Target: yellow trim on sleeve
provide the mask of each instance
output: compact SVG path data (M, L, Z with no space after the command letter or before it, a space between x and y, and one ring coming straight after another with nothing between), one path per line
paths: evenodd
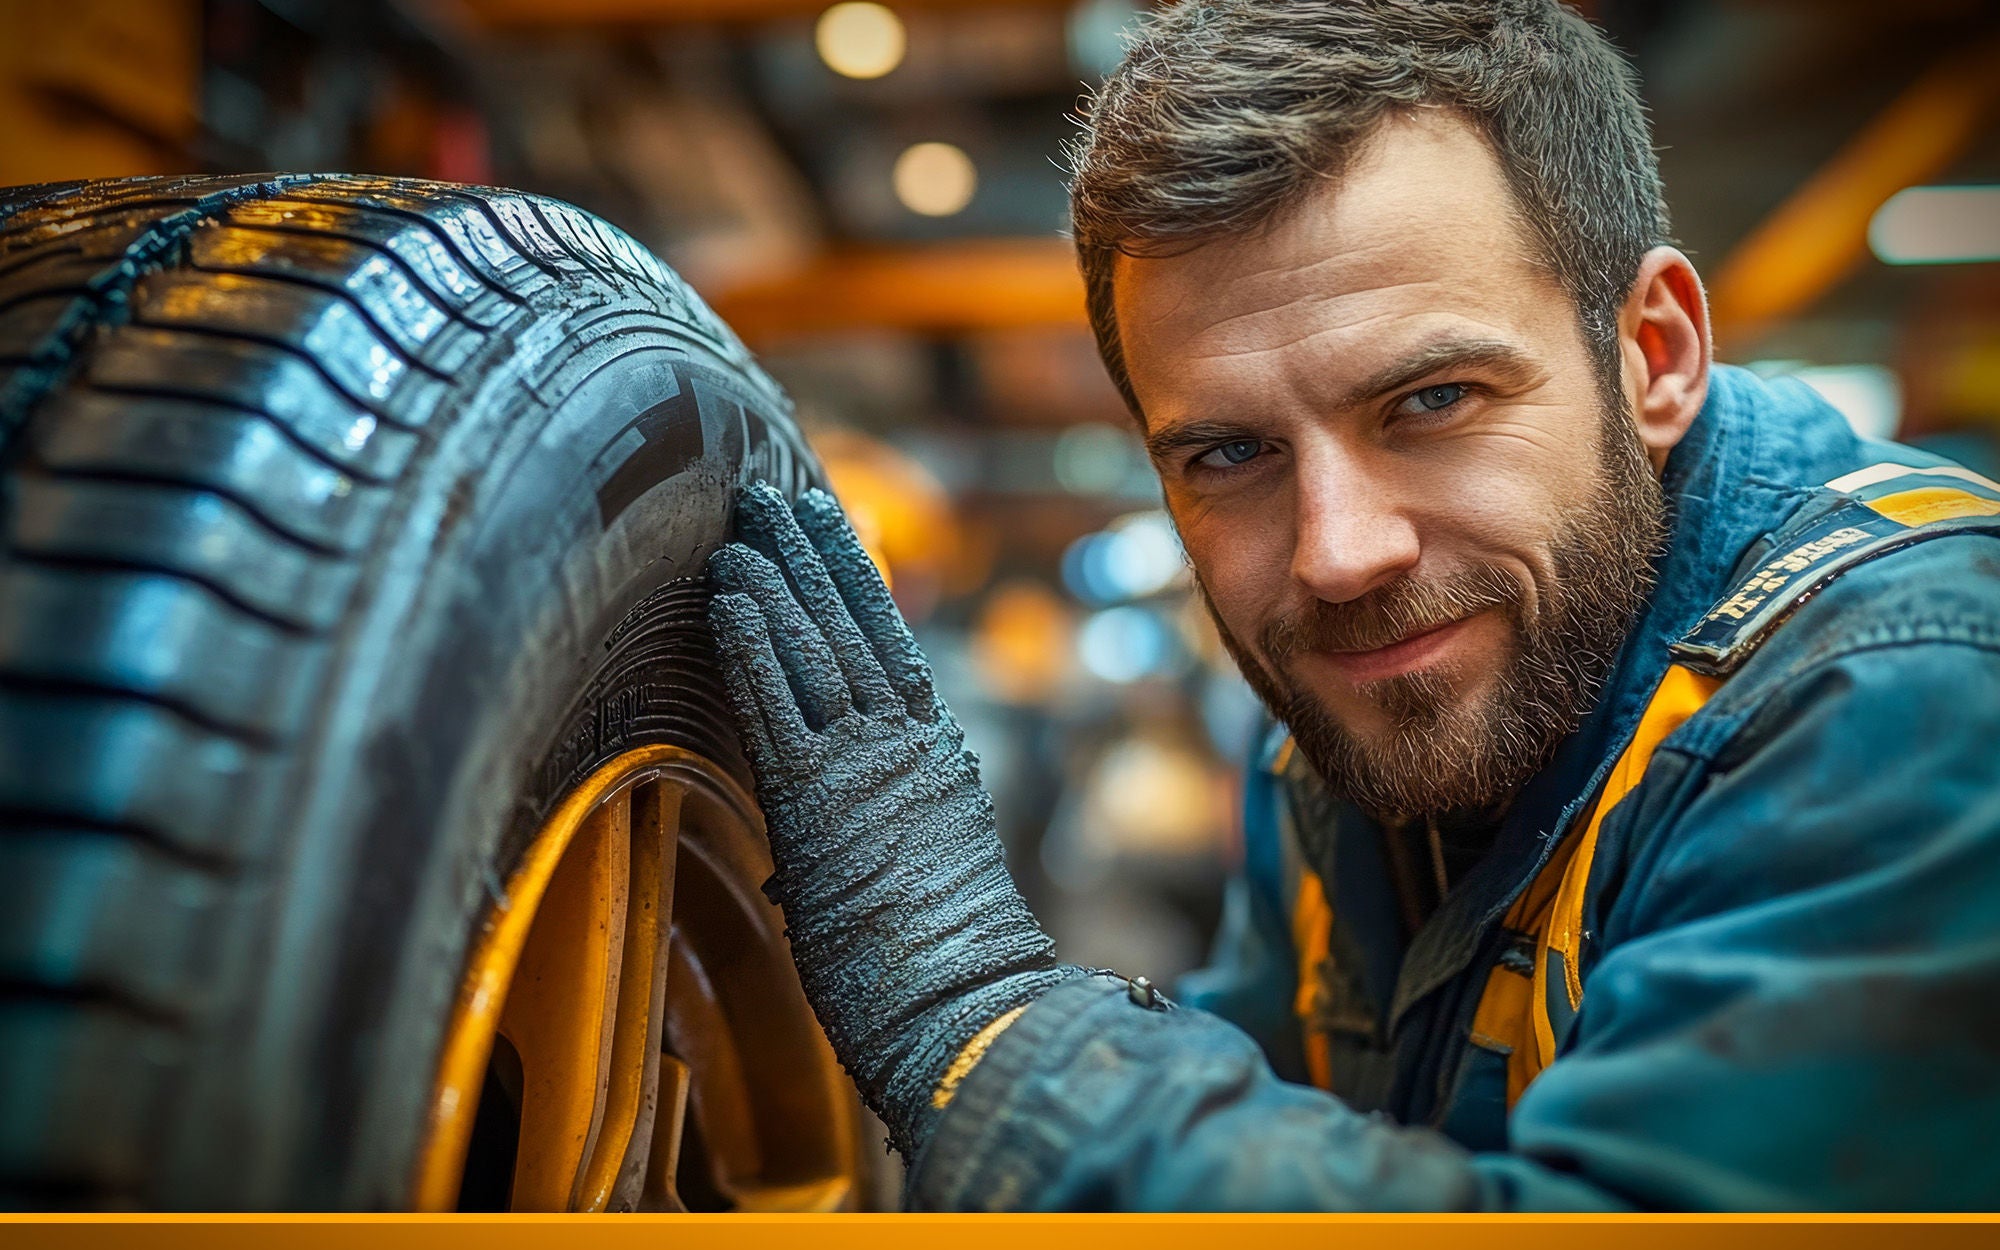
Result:
M934 1108L942 1109L951 1102L959 1085L978 1063L997 1038L1026 1011L1028 1005L1024 1004L1001 1015L981 1029L962 1049L947 1068L934 1091L931 1102Z

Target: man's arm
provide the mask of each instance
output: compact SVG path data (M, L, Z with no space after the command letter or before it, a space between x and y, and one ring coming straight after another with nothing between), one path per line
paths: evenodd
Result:
M802 981L840 1056L915 1160L910 1201L930 1208L1075 1208L1544 1210L1628 1207L1986 1207L2000 1190L2000 1158L1988 1141L2000 1100L2000 645L1986 604L1952 620L1889 612L1867 647L1817 661L1720 735L1710 708L1662 747L1646 779L1606 821L1619 884L1567 1049L1524 1094L1510 1123L1511 1153L1471 1154L1437 1134L1358 1115L1328 1094L1278 1081L1248 1036L1208 1012L1148 1010L1120 984L1060 965L1007 879L978 777L879 581L826 499L808 500L815 552L768 490L750 501L750 529L788 573L740 548L718 563L717 637L757 778ZM932 1093L969 1040L992 1040L940 1112ZM1870 579L1857 573L1820 597L1811 611L1864 595ZM995 1040L987 1026L1027 1007Z
M1360 1116L1325 1094L1276 1081L1245 1036L1205 1013L1144 1014L1090 984L1061 988L1028 1010L965 1083L912 1180L913 1202L926 1207L1532 1210L1608 1208L1957 1208L1990 1206L2000 1185L1991 1127L2000 1111L2000 680L2000 641L1972 630L1964 638L1855 651L1794 680L1706 759L1688 756L1670 740L1645 782L1613 816L1633 850L1569 1046L1525 1093L1510 1122L1510 1153L1470 1154L1437 1134Z

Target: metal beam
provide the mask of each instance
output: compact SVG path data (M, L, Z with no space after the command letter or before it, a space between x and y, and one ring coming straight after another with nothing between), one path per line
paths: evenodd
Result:
M709 292L714 309L752 346L762 346L784 338L860 328L880 328L942 334L1050 325L1085 324L1083 287L1071 245L1060 238L979 240L833 253L782 279Z

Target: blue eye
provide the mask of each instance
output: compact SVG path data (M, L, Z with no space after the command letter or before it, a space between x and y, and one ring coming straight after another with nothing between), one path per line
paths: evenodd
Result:
M1212 454L1218 454L1230 464L1241 464L1255 457L1262 448L1261 442L1257 440L1243 439L1223 444L1213 449Z
M1411 397L1419 407L1426 411L1438 411L1451 406L1464 397L1466 390L1464 386L1456 384L1442 384L1425 388L1417 392Z

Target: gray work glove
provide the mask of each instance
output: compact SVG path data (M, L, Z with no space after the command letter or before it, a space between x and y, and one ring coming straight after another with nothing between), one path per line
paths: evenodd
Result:
M840 1060L907 1159L926 1139L936 1115L931 1096L951 1060L985 1025L1083 970L1061 965L1005 869L991 802L959 727L936 693L931 673L879 575L830 495L810 490L793 510L776 490L760 484L740 492L736 506L740 542L717 551L708 568L718 591L709 612L742 742L754 771L776 869L765 891L782 906L805 993Z

